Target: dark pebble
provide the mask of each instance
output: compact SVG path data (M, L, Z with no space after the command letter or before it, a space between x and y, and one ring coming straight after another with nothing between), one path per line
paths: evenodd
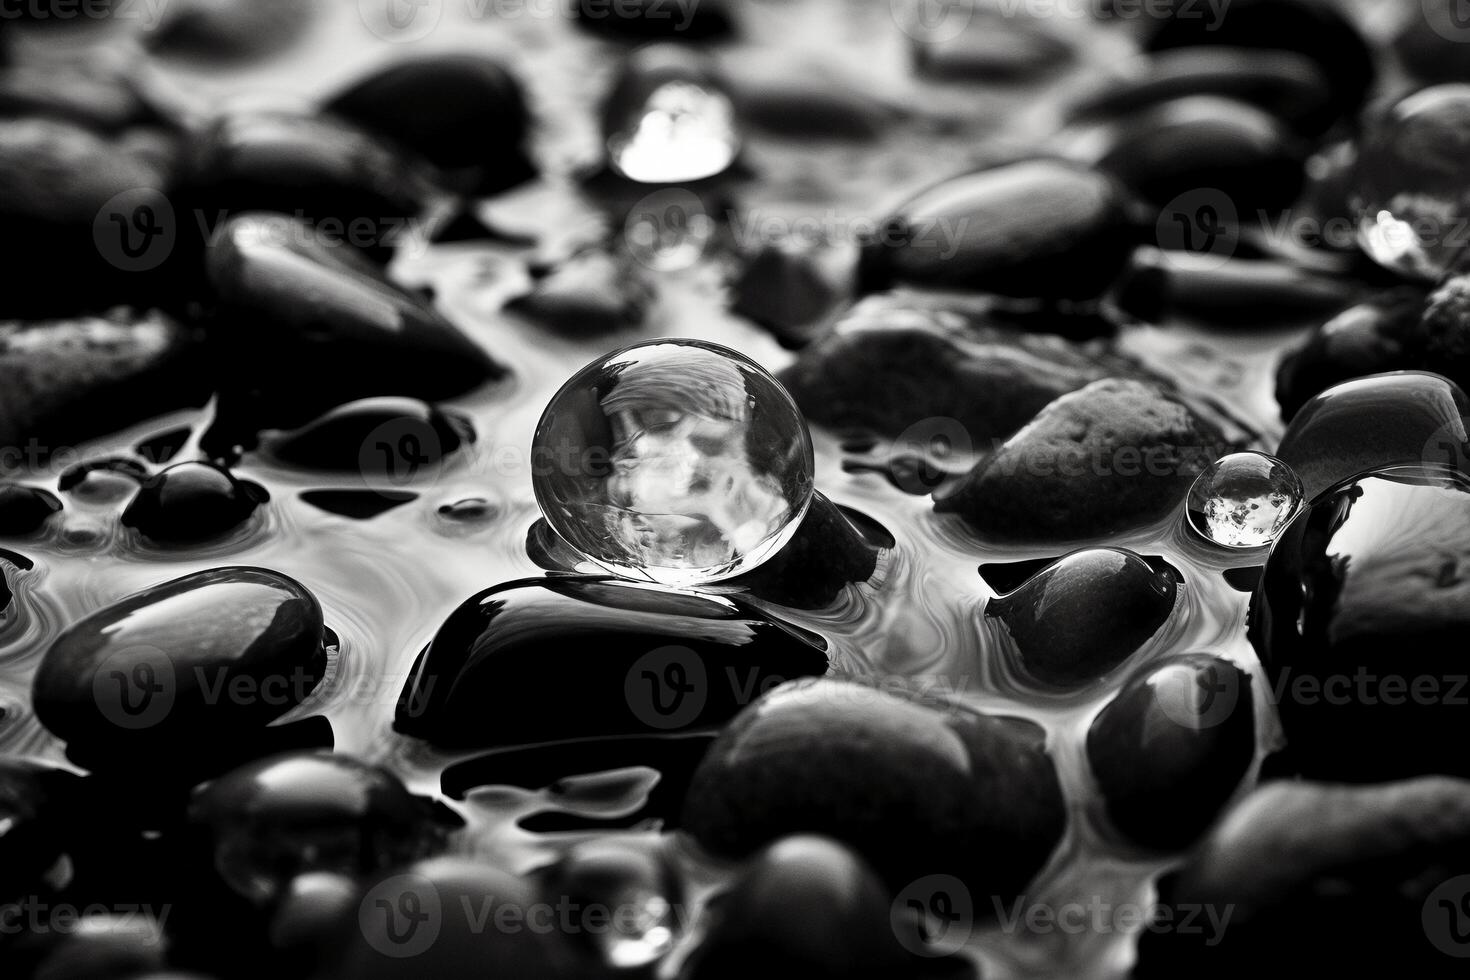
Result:
M1001 621L1015 643L1022 670L1031 678L1051 687L1072 688L1094 682L1119 665L1157 633L1173 612L1177 589L1176 578L1157 571L1139 555L1119 548L1094 548L1073 552L1031 576L1021 587L988 601L985 612Z
M1463 640L1470 616L1470 477L1440 468L1405 467L1360 475L1324 494L1290 523L1273 547L1251 607L1248 633L1272 681L1291 766L1310 778L1362 782L1434 773L1470 775L1470 766L1457 741L1470 715L1462 695L1466 661Z
M1119 307L1146 322L1161 323L1176 318L1242 329L1277 327L1328 316L1352 304L1358 296L1358 286L1350 281L1317 274L1278 260L1237 258L1144 248L1135 251L1119 281L1114 297ZM1166 209L1164 216L1192 214L1187 206L1180 210Z
M1463 898L1470 832L1470 786L1460 780L1429 778L1364 787L1278 782L1261 787L1231 810L1183 866L1160 881L1156 924L1142 930L1134 976L1140 980L1170 980L1184 976L1213 980L1232 980L1251 975L1397 975L1448 980L1464 976ZM1317 942L1301 943L1303 934L1318 937ZM1199 928L1180 928L1186 917Z
M510 302L506 308L520 313L563 336L582 338L636 328L643 323L656 297L655 286L632 261L603 252L591 251L574 256L539 278L529 293Z
M1143 56L1129 66L1137 71L1128 77L1096 87L1070 106L1070 117L1076 121L1092 121L1118 117L1187 96L1219 96L1248 103L1273 114L1305 137L1322 133L1333 122L1333 95L1315 62L1306 56L1283 50L1219 47L1185 47Z
M62 510L62 504L56 496L43 489L12 483L0 483L0 536L24 536L34 533L54 514Z
M453 53L413 57L392 63L350 84L325 103L324 110L410 149L444 171L454 185L477 195L492 195L521 184L535 175L535 168L524 149L532 123L522 87L514 75L497 60L480 55Z
M399 732L447 748L482 748L580 737L653 733L721 724L764 690L786 679L825 674L828 660L822 642L735 600L600 578L551 578L507 582L472 597L451 614L419 657L399 701L395 725Z
M911 54L917 75L942 81L1019 82L1068 66L1074 54L1071 45L1046 18L979 6L945 10L930 30L923 11L916 11L913 21L903 26L911 41Z
M277 900L292 877L313 872L332 872L359 877L427 856L440 836L428 819L430 810L391 773L343 755L330 753L291 753L249 763L197 788L188 815L207 845L210 865L233 891L261 907Z
M34 711L46 728L68 743L68 754L92 767L128 767L139 777L162 778L200 761L226 760L230 746L262 741L261 729L312 693L326 671L321 607L311 593L291 578L260 568L226 567L193 573L133 594L95 612L64 630L45 653L33 682Z
M921 191L879 222L879 232L863 245L859 277L865 291L875 291L896 283L987 292L1013 297L1047 299L1090 299L1103 292L1116 276L1137 236L1134 211L1124 191L1107 175L1059 160L1033 159L999 166L948 179Z
M1302 481L1308 501L1339 482L1370 469L1397 464L1435 463L1466 469L1470 466L1470 441L1464 421L1470 414L1470 402L1458 386L1442 376L1426 372L1400 371L1367 376L1338 384L1314 396L1298 411L1282 437L1275 455L1290 465Z
M786 347L798 350L815 338L829 316L843 302L847 290L811 253L779 245L768 245L747 258L733 285L732 311L767 329Z
M283 216L247 215L223 224L209 253L207 271L219 305L209 329L221 370L237 390L258 393L263 402L250 408L259 427L299 424L327 409L353 399L381 395L398 395L434 401L458 396L503 375L503 369L419 295L397 287L349 247L324 242L299 220Z
M823 64L800 60L783 53L762 57L747 48L721 62L732 85L742 121L777 138L806 142L817 141L869 142L876 139L907 114L901 106L870 90L865 80L840 73Z
M668 853L668 839L652 833L590 839L574 846L541 876L542 900L553 907L569 909L564 931L585 947L588 961L619 976L656 968L680 937L688 907Z
M1146 107L1103 126L1104 141L1096 164L1149 202L1164 206L1180 196L1207 190L1227 197L1237 214L1253 215L1262 210L1274 211L1294 203L1300 189L1306 149L1273 115L1251 105L1219 96L1186 96Z
M390 396L356 401L336 408L301 428L285 434L270 444L270 453L281 460L305 468L329 471L357 471L366 476L413 478L421 468L434 466L476 439L470 419L415 399Z
M410 491L376 488L370 489L307 490L300 494L301 500L323 511L356 520L370 520L417 499L419 495Z
M946 704L942 710L858 684L826 679L789 683L768 694L725 729L697 771L689 792L681 826L719 856L743 856L792 833L822 834L844 842L869 861L895 891L930 873L955 874L976 894L1010 898L1021 892L1046 862L1066 826L1066 812L1043 729L1026 720L967 712Z
M48 890L45 880L65 854L70 844L69 835L80 815L76 807L80 778L64 770L18 758L2 758L0 762L0 901L9 902L27 896L36 896ZM54 881L52 887L62 885L64 881Z
M1402 369L1427 368L1416 333L1426 296L1416 287L1402 287L1372 297L1337 314L1314 331L1303 345L1285 355L1276 374L1276 397L1281 409L1281 417L1289 423L1308 400L1333 385L1364 376Z
M1151 667L1129 682L1094 720L1087 735L1087 754L1110 820L1128 839L1147 848L1179 850L1203 833L1237 789L1254 759L1256 737L1249 675L1233 663L1202 653L1172 657Z
M867 536L844 511L819 492L815 492L812 501L795 534L779 551L753 570L727 580L727 584L743 588L763 601L800 609L817 609L832 605L849 584L869 581L877 566L878 552L886 545ZM893 543L889 536L886 547Z
M612 3L602 0L571 0L571 11L577 25L591 33L627 41L668 41L701 42L725 39L733 34L735 26L724 0L710 0L693 4L672 2L668 0L622 0Z
M717 896L706 911L702 937L679 973L680 980L736 980L758 976L797 977L825 980L893 978L920 974L925 963L902 946L891 921L890 894L883 881L863 858L839 842L824 837L804 835L781 839L757 854L727 891Z
M326 116L274 111L227 114L200 131L188 146L181 196L189 210L199 214L212 231L228 216L253 211L277 212L302 218L312 229L289 241L332 242L340 252L348 244L384 261L434 197L435 187L424 163L400 147L383 141L345 121Z
M1142 369L1101 342L1078 344L995 325L983 304L958 298L895 293L867 298L845 315L832 331L812 342L779 376L809 421L844 431L867 431L900 439L899 451L928 453L933 438L970 443L954 450L984 449L1015 432L1055 398L1111 375L1142 375Z
M52 453L125 426L172 410L204 404L209 389L197 370L195 344L191 333L164 314L153 311L142 315L121 307L104 315L52 321L0 323L0 373L7 381L0 389L0 445L20 452L26 461L44 462Z
M952 493L936 501L936 511L959 514L970 526L988 538L1045 541L1074 540L1134 528L1162 518L1184 498L1195 477L1230 448L1221 432L1177 397L1158 385L1123 379L1106 379L1061 397L1042 410L1028 426L975 466Z
M1327 0L1235 0L1214 12L1188 0L1175 0L1173 16L1152 22L1157 24L1143 43L1146 49L1154 52L1197 46L1213 46L1291 51L1315 60L1335 97L1336 115L1352 116L1363 103L1377 75L1372 49L1344 10Z
M247 521L269 497L264 488L252 482L239 479L226 470L209 463L189 461L173 465L146 480L121 516L122 523L159 543L186 544L208 541L227 534Z

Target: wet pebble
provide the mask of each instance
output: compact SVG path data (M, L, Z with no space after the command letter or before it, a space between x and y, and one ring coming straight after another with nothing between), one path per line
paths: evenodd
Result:
M356 401L337 407L299 429L286 433L270 443L269 451L275 457L293 465L323 471L357 471L366 476L412 479L425 467L433 467L476 439L471 420L457 413L411 398L387 396Z
M604 0L574 0L571 9L577 24L590 33L628 41L655 41L700 42L722 40L734 33L735 23L724 0L687 4L674 3L669 0L623 0L617 3L609 3Z
M764 55L744 47L738 54L720 61L732 85L740 115L749 125L776 137L797 141L843 141L866 142L876 139L906 114L903 107L873 90L866 80L824 63L798 59L786 53Z
M325 115L263 110L225 114L190 138L180 196L185 204L216 229L224 217L254 211L277 212L302 218L311 229L287 240L293 243L303 239L318 247L327 240L340 252L346 244L385 260L426 208L436 192L426 167L417 157L342 120Z
M1073 121L1092 121L1117 117L1189 96L1216 96L1248 103L1270 113L1307 137L1322 132L1333 120L1333 97L1319 68L1311 58L1287 50L1220 47L1185 47L1144 55L1124 65L1125 77L1090 90L1068 108Z
M1148 848L1173 851L1187 845L1208 827L1235 792L1254 759L1256 737L1249 675L1233 664L1209 654L1185 654L1151 666L1128 683L1094 720L1087 735L1087 753L1109 819L1129 840Z
M1165 205L1186 194L1218 194L1230 202L1237 214L1252 215L1261 210L1273 211L1291 205L1300 190L1305 149L1274 116L1249 104L1216 96L1199 95L1179 98L1149 106L1105 125L1096 165L1153 204Z
M212 866L233 891L261 907L277 900L296 876L318 871L359 877L426 856L441 833L430 824L428 806L410 794L394 774L338 753L293 753L251 762L197 788L189 808L190 819L206 842Z
M768 245L747 258L733 285L732 312L751 320L770 331L785 346L799 349L815 338L827 318L845 298L846 286L829 269L830 263L825 263L811 251L778 245Z
M299 424L320 412L353 399L381 395L399 395L432 401L458 396L504 374L504 369L420 296L392 284L350 248L322 241L298 218L247 214L222 225L208 256L207 272L218 306L208 329L222 373L238 391L258 393L264 402L251 404L241 425Z
M1414 287L1401 287L1369 298L1333 316L1314 331L1301 346L1289 352L1282 360L1276 374L1276 395L1283 419L1289 422L1309 399L1333 385L1363 376L1404 369L1427 368L1416 331L1426 298L1422 290Z
M917 8L904 28L911 41L911 52L915 70L920 76L947 81L1018 82L1066 67L1073 55L1072 47L1049 19L986 6L972 5L945 11L935 20Z
M754 856L728 890L714 899L706 914L702 937L681 970L679 980L733 980L764 975L833 980L841 978L882 978L922 975L930 965L903 948L892 924L889 892L882 880L860 856L836 840L802 834L781 839Z
M13 757L0 758L0 901L8 902L26 895L37 895L66 883L64 879L47 881L57 870L69 845L69 833L77 816L79 777L46 764Z
M1470 465L1470 441L1464 420L1470 416L1470 403L1461 389L1447 378L1427 372L1399 371L1360 377L1328 388L1304 403L1282 437L1275 455L1290 465L1301 479L1308 502L1332 486L1359 473L1381 466L1430 462L1464 469Z
M167 411L202 404L209 393L196 368L196 346L191 332L165 314L118 308L105 314L58 320L0 322L0 372L7 380L0 392L0 445L21 453L22 461L40 463L58 450Z
M936 511L957 514L987 538L1047 541L1078 539L1133 528L1161 518L1184 498L1196 476L1227 450L1226 439L1214 425L1160 385L1108 378L1061 397L1042 410L1029 425L976 465L952 493L936 501Z
M525 148L532 122L521 83L509 69L497 60L479 54L449 53L410 57L393 63L353 82L325 102L324 110L410 149L442 170L454 185L479 195L490 195L512 188L536 175Z
M499 585L469 599L451 614L419 657L399 701L395 724L398 731L441 747L465 748L505 746L557 739L692 729L721 723L764 690L785 679L824 674L828 664L823 642L735 600L630 582L580 577L519 580ZM571 688L560 681L570 670L582 680Z
M61 501L48 491L38 488L9 482L0 484L0 536L24 536L36 532L53 515L62 509Z
M809 420L840 430L864 430L900 439L899 451L928 451L931 440L941 437L956 443L955 450L989 448L991 440L1011 435L1054 399L1109 375L1134 375L1143 370L1102 342L1078 344L995 325L983 304L954 297L893 293L867 298L842 317L833 330L813 341L779 376Z
M1286 763L1311 778L1358 782L1434 773L1470 775L1456 738L1470 712L1463 697L1465 659L1461 642L1470 607L1470 476L1444 469L1420 466L1378 470L1354 478L1325 493L1291 523L1273 548L1250 608L1249 636L1269 675L1287 742Z
M1120 186L1107 175L1059 160L1033 159L997 166L945 180L916 194L879 222L879 232L863 245L859 279L869 292L896 282L983 292L1022 298L1089 299L1104 291L1118 272L1137 236L1131 204Z
M356 520L370 520L418 499L418 494L411 491L375 488L371 489L324 489L303 491L300 495L301 500L325 512Z
M879 552L885 545L855 525L849 514L816 491L795 535L775 554L755 569L728 580L729 584L744 588L761 600L795 608L816 609L832 604L849 584L868 581L876 570Z
M1178 870L1159 883L1158 926L1142 930L1135 978L1150 980L1187 976L1218 980L1262 973L1322 970L1345 975L1401 974L1427 978L1460 977L1464 972L1462 908L1468 865L1463 856L1470 839L1470 786L1458 779L1428 778L1363 787L1277 781L1262 787L1236 805ZM1301 943L1304 933L1322 938L1320 942Z
M985 614L1000 619L1015 644L1023 672L1047 687L1073 688L1094 682L1124 661L1157 633L1174 611L1177 588L1176 577L1156 570L1138 554L1119 548L1097 548L1075 551L1036 573L1018 588L988 601Z
M600 335L635 328L643 323L656 297L656 285L628 258L592 250L574 256L537 279L530 293L509 303L506 308L518 312L564 336L577 338Z
M1351 281L1310 272L1283 261L1142 248L1133 254L1113 296L1121 308L1146 322L1160 323L1179 318L1207 324L1245 329L1299 324L1303 319L1327 317L1355 302L1359 287ZM1188 212L1167 210L1164 217Z
M226 535L249 520L259 506L269 500L269 495L260 485L236 477L227 470L210 463L190 461L175 464L144 481L122 515L121 522L156 542L168 544L188 544L206 541Z
M694 776L683 814L683 828L716 854L741 857L792 833L823 834L846 843L870 862L895 891L928 874L958 875L978 895L1012 897L1021 892L1047 859L1063 833L1067 816L1043 729L1017 718L977 714L946 704L933 706L850 682L823 679L782 685L744 712L721 734Z
M123 598L70 625L50 645L33 680L33 701L37 718L55 735L67 742L68 754L94 768L126 766L140 778L181 777L196 764L228 766L232 749L267 745L262 729L311 694L326 672L321 609L316 599L299 583L279 573L259 568L225 567L185 575Z
M653 833L591 839L571 848L562 859L543 873L541 887L544 901L571 909L569 934L585 940L590 958L599 965L615 971L641 971L659 964L682 937L687 912L683 892L667 852L665 839Z
M161 56L183 56L190 59L216 63L254 58L280 51L302 37L320 8L315 2L298 0L185 0L168 4L161 21L145 35L150 48Z

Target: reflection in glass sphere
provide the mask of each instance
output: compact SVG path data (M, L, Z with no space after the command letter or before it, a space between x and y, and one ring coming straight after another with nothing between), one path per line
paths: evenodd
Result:
M813 494L814 460L810 436L798 407L777 380L747 357L718 345L686 339L666 339L628 347L584 367L552 398L538 425L534 439L533 482L537 500L549 525L576 550L619 576L674 585L713 581L750 570L776 552L795 532Z
M1428 279L1438 279L1467 244L1464 229L1470 213L1470 180L1464 164L1470 153L1470 85L1454 84L1429 87L1409 96L1390 108L1362 139L1351 203L1358 216L1358 237L1361 247L1379 264L1402 273Z
M1291 520L1303 502L1304 492L1301 482L1290 466L1281 460L1263 453L1248 451L1223 456L1198 476L1188 496L1187 512L1190 525L1206 540L1231 548L1252 548L1270 545Z

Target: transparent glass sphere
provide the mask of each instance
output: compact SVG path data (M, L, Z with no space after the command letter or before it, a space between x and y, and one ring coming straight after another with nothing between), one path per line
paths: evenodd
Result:
M810 502L814 483L814 454L805 421L790 395L773 376L741 353L714 344L686 339L664 339L623 348L582 368L551 399L536 429L533 453L533 484L538 503L550 527L584 557L622 577L673 585L715 581L750 570L779 550L794 534Z
M1391 107L1363 136L1349 205L1358 216L1358 243L1377 263L1401 273L1426 279L1438 279L1470 242L1470 167L1470 85L1452 84L1429 87L1410 95Z
M1189 523L1198 534L1210 542L1230 548L1255 548L1270 545L1300 508L1305 496L1301 481L1288 464L1277 458L1260 452L1246 451L1223 456L1198 476L1188 496L1187 511Z

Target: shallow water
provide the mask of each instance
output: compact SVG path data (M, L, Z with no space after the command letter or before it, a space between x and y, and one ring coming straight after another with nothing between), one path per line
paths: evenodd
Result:
M60 746L26 712L30 677L49 642L67 623L126 594L197 570L228 564L262 565L295 577L319 596L341 649L326 688L290 716L326 714L340 750L387 763L421 793L438 793L442 759L391 732L392 710L415 657L450 610L484 587L542 573L525 553L526 532L537 517L529 467L531 434L548 397L583 363L634 340L679 334L728 344L775 371L792 357L762 331L721 311L720 270L707 264L659 277L662 295L642 330L572 342L499 310L525 280L524 255L491 246L453 245L410 250L393 267L401 282L432 285L440 308L512 370L513 380L449 404L473 418L479 441L405 483L375 482L370 489L412 492L417 497L368 521L329 514L301 498L304 490L368 488L360 476L325 479L250 453L235 472L268 488L272 499L239 534L203 549L162 549L144 543L117 521L128 494L87 503L65 494L66 511L37 539L0 541L35 565L5 570L16 596L0 628L0 752L64 760ZM1066 840L1031 892L1034 903L1148 903L1152 879L1169 861L1132 850L1109 836L1082 754L1087 726L1128 673L1169 652L1212 650L1252 671L1261 749L1278 738L1264 679L1242 629L1247 596L1224 581L1221 570L1261 559L1206 546L1187 534L1182 515L1107 542L1168 560L1184 577L1174 616L1149 644L1101 686L1063 698L1031 690L1006 669L1003 632L981 614L993 592L976 571L981 563L1058 555L1058 549L1001 546L976 539L957 518L933 514L929 498L905 495L876 472L846 472L837 435L816 430L817 489L881 523L896 539L871 582L850 587L833 607L812 613L772 606L772 612L828 638L836 673L869 679L897 673L970 706L1030 717L1047 727L1073 820ZM923 113L871 151L756 141L746 160L762 177L740 190L742 207L795 215L829 207L840 222L876 213L905 188L964 168L983 133L1020 143L1052 122L1038 92L1086 85L1088 65L1034 87L992 90L920 84L909 75L886 2L842 6L831 0L761 5L768 19L752 40L770 46L819 37L823 53L899 101L923 104ZM450 24L473 9L445 2L443 25L419 46L501 50L520 67L546 125L539 152L551 175L492 206L497 218L576 238L596 227L569 173L596 153L591 109L617 50L574 32L561 20ZM1255 448L1271 449L1280 430L1269 388L1274 358L1298 331L1223 332L1175 324L1127 329L1121 346L1191 390L1208 392L1261 434ZM266 90L291 98L328 90L373 62L409 50L374 38L349 4L331 8L303 44L262 65L225 74L183 65L164 69L201 108L232 93ZM516 819L547 810L614 817L635 810L648 779L627 773L550 792L491 787L454 806L471 821L454 846L530 868L582 834L535 835L516 827ZM1132 961L1127 930L1028 935L991 926L977 929L969 944L992 977L1120 977ZM122 450L181 424L199 429L206 410L161 418L81 448L86 457ZM685 867L699 895L723 870L690 852ZM1081 56L1101 66L1126 43L1110 29ZM25 477L54 491L56 470ZM488 502L446 514L442 509L470 498Z

